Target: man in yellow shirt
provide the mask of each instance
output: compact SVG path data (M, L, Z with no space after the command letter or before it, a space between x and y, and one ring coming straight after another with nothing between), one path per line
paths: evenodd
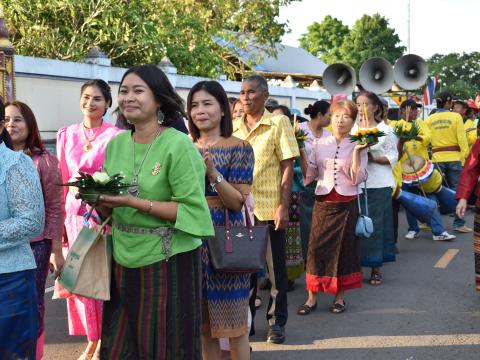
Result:
M462 118L464 123L464 127L466 132L468 145L469 145L469 150L471 149L477 138L477 128L475 119L468 118L472 112L466 102L460 100L454 101L453 111L459 114Z
M458 114L450 111L453 105L453 98L451 94L447 92L443 92L436 98L437 106L437 111L426 119L425 122L428 126L432 135L431 139L432 149L432 160L436 164L443 174L445 185L455 191L462 169L462 164L468 154L469 150L467 139L462 117ZM465 225L465 221L456 216L453 225L454 229L459 232L471 232L472 230Z
M409 156L417 155L427 160L429 159L428 146L431 141L431 134L427 125L421 120L417 119L419 106L413 99L408 99L401 103L400 110L402 119L397 121L390 121L389 125L393 127L401 126L407 131L411 129L413 123L415 122L419 129L419 135L417 138L407 141L404 139L399 139L398 144L398 152L400 158L393 172L397 183L402 181L402 164L409 161ZM440 213L437 208L433 215L430 224L433 240L440 241L452 240L456 237L448 233L445 229L443 225ZM404 238L411 239L416 238L420 230L417 220L408 210L406 214L408 225L408 231ZM401 187L405 190L413 193L420 194L418 187L405 184ZM431 193L426 195L432 200L437 201L435 194Z
M288 225L289 219L288 211L294 171L293 166L294 159L300 155L293 129L288 118L283 115L273 115L265 109L265 103L269 96L267 82L261 75L252 75L243 81L240 93L240 99L245 115L241 118L235 119L233 125L233 135L247 141L252 145L255 156L255 165L251 190L255 203L254 213L257 221L269 224L270 228L270 238L267 250L267 262L270 280L272 284L267 315L269 326L267 342L278 344L285 342L285 325L288 317L287 300L287 277L285 253L285 229Z

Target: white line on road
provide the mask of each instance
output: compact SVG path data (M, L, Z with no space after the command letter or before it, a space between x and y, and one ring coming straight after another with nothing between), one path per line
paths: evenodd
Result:
M54 286L51 286L45 289L45 294L49 293L50 292L54 291Z
M402 336L375 336L347 337L319 340L315 340L312 344L290 345L270 345L264 342L250 342L254 351L260 351L264 350L273 351L284 351L334 349L362 349L410 347L458 346L465 345L480 345L480 334L454 334L452 335L424 335Z
M434 268L436 268L445 269L457 254L458 254L459 250L460 249L448 249L445 253L437 262L434 266Z

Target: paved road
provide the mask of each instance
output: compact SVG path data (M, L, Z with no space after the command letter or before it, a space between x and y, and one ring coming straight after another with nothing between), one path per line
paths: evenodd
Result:
M415 240L399 239L399 252L397 262L384 267L384 284L378 287L372 287L365 280L363 289L353 290L347 294L347 313L336 315L327 311L333 298L328 295L320 296L318 309L308 316L296 316L296 309L305 300L304 279L298 280L296 290L289 294L289 320L287 326L287 341L283 346L265 344L266 326L264 319L264 305L257 314L256 323L257 333L251 340L254 351L252 359L301 359L332 360L438 360L455 359L459 360L480 359L480 295L474 292L472 234L459 235L454 242L432 242L430 234L424 232ZM63 301L47 300L46 339L46 359L75 359L80 355L86 340L82 337L68 337L67 332L66 307ZM448 258L439 264L445 268L434 267L448 250L447 256L455 256L449 263ZM406 231L404 215L400 214L402 236ZM443 217L448 229L451 225L453 218ZM268 293L262 290L261 295L266 303ZM468 214L468 224L473 225L472 214ZM369 271L365 268L364 279L368 279Z

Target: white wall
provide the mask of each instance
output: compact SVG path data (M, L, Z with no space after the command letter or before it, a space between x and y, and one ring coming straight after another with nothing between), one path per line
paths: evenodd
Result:
M80 88L85 81L94 78L100 78L108 82L112 86L113 104L112 111L117 105L117 99L118 85L126 69L93 64L30 57L15 55L15 64L17 91L17 100L25 102L33 109L39 123L40 130L44 139L54 139L56 131L61 127L81 121L82 115L79 108ZM271 86L269 90L271 96L288 107L294 107L302 111L308 104L320 99L328 99L328 94L324 92L311 91L306 89L277 87ZM186 100L190 88L196 83L204 78L172 74L167 75L180 96ZM218 80L230 96L238 96L241 86L241 82ZM108 112L107 121L115 122Z

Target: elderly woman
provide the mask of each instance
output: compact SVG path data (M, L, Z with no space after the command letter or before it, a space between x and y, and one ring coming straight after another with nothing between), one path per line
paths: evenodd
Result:
M307 315L317 307L316 293L321 292L331 293L335 295L335 299L331 309L332 313L340 313L346 311L346 304L344 300L344 291L361 287L362 281L360 262L360 243L355 234L355 228L359 212L357 201L359 193L358 184L366 180L367 176L367 145L361 145L350 141L349 136L357 115L357 110L354 104L348 100L341 100L333 103L331 107L332 135L317 139L314 143L308 161L308 165L305 176L305 185L317 180L315 204L313 210L312 222L307 254L306 277L306 285L308 293L308 299L298 310L298 315ZM306 154L302 151L302 162L306 161Z
M35 286L35 261L29 241L33 238L41 234L44 226L44 205L38 173L31 159L23 153L11 151L5 144L5 138L7 134L3 132L5 124L5 107L0 101L0 159L0 222L0 346L2 359L25 359L34 360L36 355L36 344L38 333L38 313Z

